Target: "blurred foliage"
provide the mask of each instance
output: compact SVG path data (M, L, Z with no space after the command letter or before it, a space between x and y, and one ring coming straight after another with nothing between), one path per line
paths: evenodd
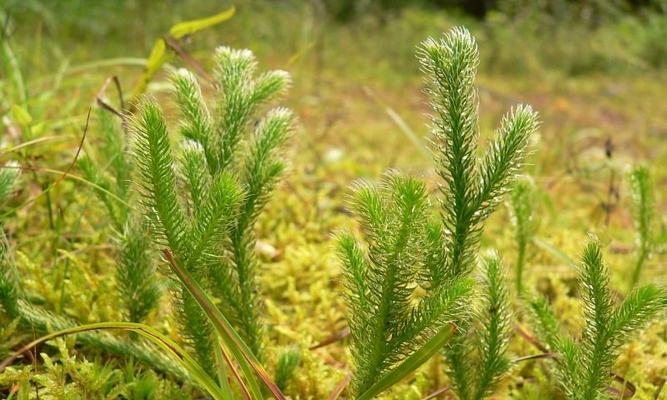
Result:
M115 43L122 42L127 45L125 50L145 49L159 37L148 32L166 33L167 27L180 21L215 14L234 4L240 12L238 17L218 40L223 42L251 34L257 37L276 37L275 53L291 54L297 59L308 53L324 53L340 44L372 48L368 57L396 55L388 58L402 64L393 66L404 70L411 62L414 46L423 37L441 32L452 26L464 23L475 33L487 50L483 67L502 74L519 74L544 69L559 71L565 74L616 73L627 71L641 71L664 67L667 61L667 0L420 0L281 0L277 1L255 0L224 1L212 3L193 0L180 1L170 0L157 3L144 0L129 0L113 2L13 0L5 0L4 9L11 18L7 31L17 36L37 34L36 38L58 37L58 47L48 49L58 59L72 59L82 49L94 47L100 55L117 56L124 53ZM368 39L368 31L399 35L391 46L376 47ZM313 62L324 62L327 55L317 55ZM528 60L518 67L515 61L520 57ZM132 18L108 18L121 15ZM547 40L550 46L541 46ZM242 28L244 24L254 29ZM355 37L348 38L346 32Z
M316 2L321 2L334 19L340 22L348 22L356 17L365 13L373 13L381 17L385 14L394 12L407 7L420 7L432 10L459 10L476 18L484 18L491 12L501 12L513 17L525 16L527 14L537 14L560 21L568 19L574 19L594 25L598 25L603 22L615 19L626 13L637 14L654 11L662 12L667 11L667 4L662 0L586 0L582 1L570 0L312 0Z

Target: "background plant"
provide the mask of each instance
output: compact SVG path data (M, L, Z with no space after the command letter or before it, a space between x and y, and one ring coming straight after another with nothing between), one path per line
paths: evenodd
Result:
M0 228L0 304L4 313L13 323L36 332L43 333L53 330L60 330L69 329L77 325L77 321L62 315L56 314L32 302L31 295L22 288L22 278L17 267L13 249L9 242L4 230ZM132 357L162 371L169 372L180 379L187 377L187 372L167 357L149 346L120 339L105 333L84 332L78 336L78 340L86 345L127 357ZM18 176L18 170L10 165L8 169L3 169L0 173L0 202L6 202L15 187Z
M95 146L102 153L97 156L102 159L95 163L88 152L78 163L84 177L95 186L95 193L106 209L116 235L117 268L116 279L119 298L125 309L124 316L130 322L143 322L151 311L155 309L160 298L161 288L156 271L155 255L151 251L150 233L142 217L134 208L138 204L132 182L134 165L124 133L111 114L103 109L99 109L98 118L102 139L100 146Z
M636 233L636 260L629 283L630 291L639 282L640 276L646 260L650 257L656 243L656 218L654 186L649 170L645 167L635 167L630 174L630 180L632 191L632 208Z
M531 181L527 179L520 179L515 184L509 197L509 206L512 223L515 229L516 252L515 277L515 285L517 293L521 295L523 291L523 274L526 262L526 254L529 243L532 241L535 230L535 222L533 218L534 187Z

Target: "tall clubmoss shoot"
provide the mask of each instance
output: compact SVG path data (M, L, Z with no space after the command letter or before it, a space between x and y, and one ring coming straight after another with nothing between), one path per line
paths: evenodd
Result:
M180 149L172 149L164 115L155 102L148 100L142 106L134 122L136 157L139 166L147 215L153 222L153 231L159 234L158 245L169 248L177 264L183 266L205 290L220 300L219 309L233 324L256 357L261 359L264 338L259 306L257 274L260 263L255 252L254 225L278 180L285 170L285 164L280 155L280 150L293 129L294 117L288 109L277 107L267 111L253 129L250 123L261 105L282 93L289 84L288 75L281 71L271 71L256 76L256 60L250 51L221 47L216 52L218 89L215 102L209 107L194 75L186 70L178 70L172 79L176 99L182 113ZM181 317L181 333L188 338L201 364L213 377L216 363L213 349L216 344L208 318L185 287L181 286L174 295Z
M469 277L477 264L477 252L484 223L497 207L523 163L529 138L538 127L537 114L528 106L522 105L512 109L502 120L495 139L482 157L477 159L478 121L478 101L474 82L479 56L475 40L465 28L454 28L438 39L428 39L421 44L418 55L425 75L432 109L432 147L437 171L441 178L440 220L432 220L426 188L422 182L391 172L385 175L378 186L363 183L356 188L351 207L361 223L365 246L350 234L340 235L338 242L339 252L345 271L355 370L352 383L357 398L364 398L373 389L378 377L389 376L403 367L405 360L425 347L428 340L443 330L455 326L444 350L454 390L461 399L481 399L492 393L493 386L510 367L506 355L509 332L509 308L497 256L485 260L484 307L477 311L469 299L475 290ZM470 321L475 313L489 323L480 330L474 329ZM480 356L473 366L469 356L476 344L480 347ZM412 300L418 287L426 293L416 303Z

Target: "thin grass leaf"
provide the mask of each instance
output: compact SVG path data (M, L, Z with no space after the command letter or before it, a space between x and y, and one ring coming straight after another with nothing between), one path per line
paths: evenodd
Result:
M559 248L553 245L540 237L532 237L532 242L539 248L545 251L550 254L557 259L561 260L566 265L574 270L578 268L577 262L575 261L563 251Z
M533 206L534 196L532 195L533 189L531 181L523 179L516 182L509 196L509 205L511 221L515 229L515 239L517 246L517 255L515 267L515 284L517 293L520 297L523 292L524 268L525 270L527 248L533 237L535 229L535 225L533 219Z
M185 269L181 268L168 250L164 250L164 254L169 263L170 267L197 302L209 318L220 338L224 342L225 347L239 364L244 372L244 376L248 384L254 398L261 398L261 392L254 377L258 376L265 386L274 396L278 400L285 400L284 396L276 384L272 381L267 373L255 357L249 347L244 342L222 313L218 310L198 284Z
M395 385L417 369L432 357L439 352L451 337L454 329L454 326L445 326L427 342L398 365L389 372L378 379L365 391L355 398L358 400L369 400L386 390Z

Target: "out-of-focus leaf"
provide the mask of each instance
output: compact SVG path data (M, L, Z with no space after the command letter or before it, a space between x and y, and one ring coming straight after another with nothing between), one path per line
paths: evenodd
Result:
M131 98L135 98L145 92L148 85L156 73L162 66L165 63L173 56L166 52L166 42L162 39L157 39L147 60L144 72L135 86L132 91Z
M179 39L183 37L213 26L228 20L235 14L235 7L233 6L227 10L215 15L209 17L183 22L177 24L172 27L169 32L170 36L175 39Z
M553 245L538 237L533 237L532 242L539 248L545 251L563 262L568 266L576 270L578 268L578 264L564 252L560 249Z
M258 377L276 400L285 400L284 396L278 387L271 379L268 374L247 345L235 330L227 319L213 303L190 273L177 264L170 251L165 250L164 254L172 270L184 286L197 302L209 319L223 344L241 368L253 398L262 399L260 387L254 377Z
M11 107L11 116L20 126L25 127L29 126L32 122L32 117L26 109L17 104L13 104Z
M165 63L169 61L174 56L173 52L167 50L167 43L164 38L159 38L155 43L147 60L144 72L140 77L132 90L130 98L130 102L145 92L149 84L153 79L155 75ZM235 7L232 7L227 10L215 15L209 17L178 23L171 28L169 32L169 37L176 40L180 39L186 36L216 25L230 19L235 13Z
M8 40L2 40L2 45L0 48L0 54L4 75L13 84L17 101L24 105L27 101L28 97L27 91L19 65L18 61L10 45Z
M153 72L160 68L161 65L167 60L166 49L166 45L164 39L158 39L155 43L152 49L148 59L146 63L146 70Z

